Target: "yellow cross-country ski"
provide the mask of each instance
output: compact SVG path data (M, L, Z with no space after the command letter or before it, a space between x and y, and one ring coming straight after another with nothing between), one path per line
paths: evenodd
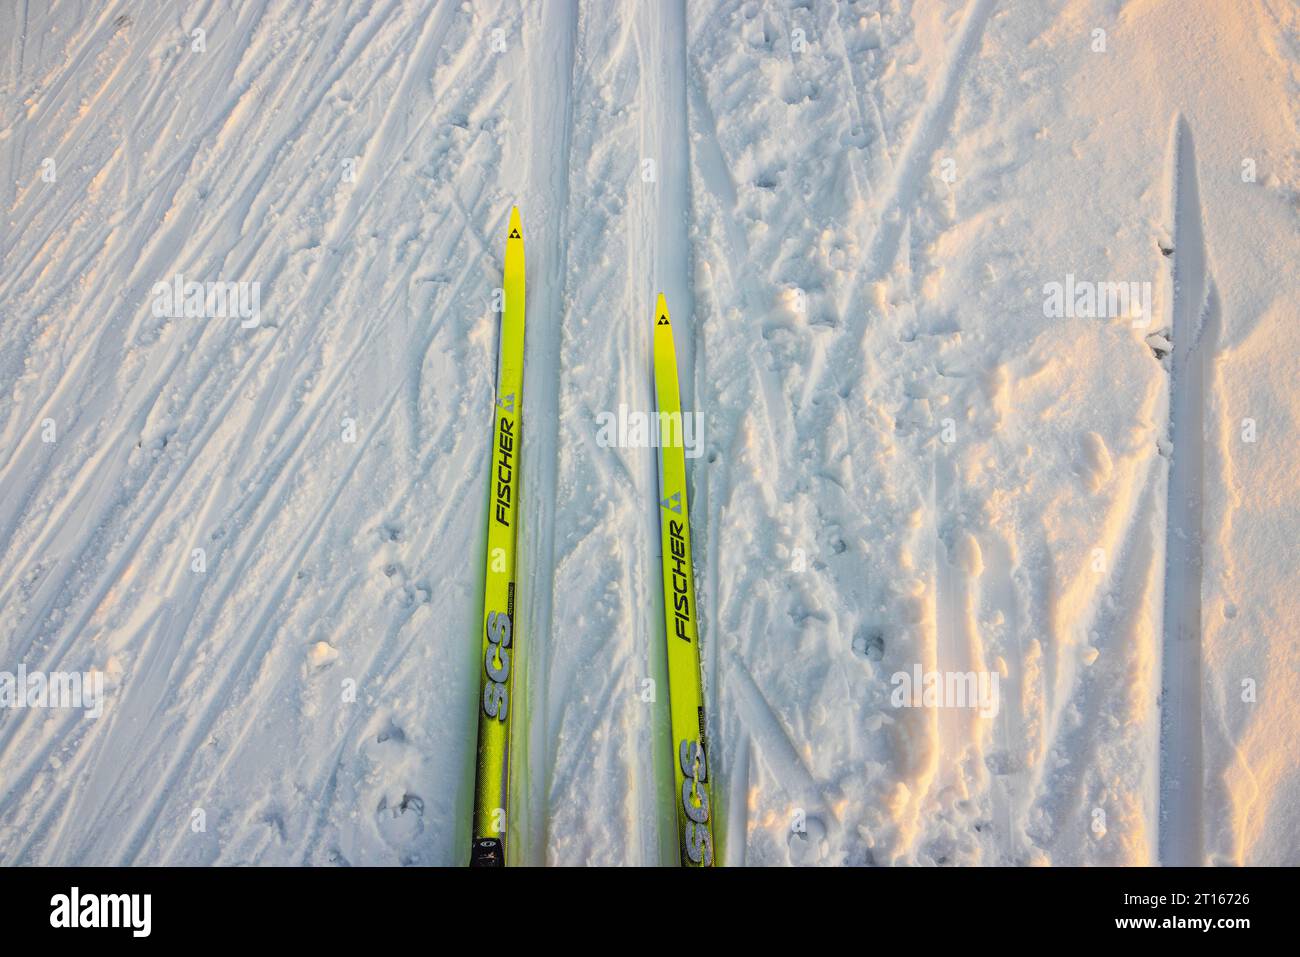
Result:
M521 443L520 433L525 317L525 266L521 222L518 208L511 208L504 265L502 314L489 491L488 524L480 662L481 686L471 859L471 866L503 866L506 861L506 821L509 780L509 738L512 710L512 682L518 648L515 624L516 560Z
M706 731L691 550L680 393L673 333L665 298L661 292L656 303L654 338L654 373L659 425L660 470L659 474L662 565L671 723L680 862L684 866L711 866L713 862L713 841Z

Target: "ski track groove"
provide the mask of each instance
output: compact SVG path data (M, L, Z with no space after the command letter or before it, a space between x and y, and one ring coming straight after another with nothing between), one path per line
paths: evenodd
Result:
M734 756L732 765L724 779L728 784L725 803L714 800L722 809L716 822L719 826L720 836L715 835L722 847L725 866L742 867L746 865L747 838L749 827L749 795L751 784L752 741L746 734L737 736L728 752Z
M631 620L630 660L640 662L657 689L654 708L634 711L625 742L631 756L628 761L635 797L635 817L630 823L641 864L675 864L677 853L675 810L664 788L665 775L671 775L671 731L662 711L672 700L663 638L662 591L655 587L661 576L660 553L658 450L627 449L618 456L626 465L639 535L650 547L631 549L625 564ZM664 251L658 223L659 200L670 174L656 134L663 117L661 80L655 36L665 5L639 6L620 44L633 47L637 85L637 180L631 184L628 262L624 283L625 317L620 330L620 351L623 358L622 381L633 383L630 406L656 409L651 323ZM657 164L656 182L647 184L640 176L646 158ZM670 315L676 316L673 302L669 302Z
M527 155L527 201L523 204L525 240L532 246L527 332L529 360L524 373L525 405L521 461L536 463L524 471L521 501L528 523L524 530L520 601L524 614L522 668L516 679L523 688L524 713L534 716L525 730L516 724L510 736L514 767L528 769L528 775L511 775L511 801L528 819L519 841L520 813L510 815L510 837L528 864L543 864L549 847L549 798L554 768L553 744L559 720L552 717L549 684L553 665L554 513L560 450L558 424L566 277L569 198L569 164L572 158L573 94L579 62L579 12L575 1L563 3L553 0L539 8L539 33L547 38L540 64L527 54L528 69L515 79L527 87L527 143L516 155ZM542 117L535 85L528 79L541 71L552 71L557 82L544 88L563 92L558 107L561 122L548 124L550 113ZM553 450L539 455L537 449Z
M1173 292L1170 314L1173 348L1170 360L1169 438L1171 446L1166 503L1165 581L1163 599L1159 855L1162 865L1199 866L1203 864L1204 831L1203 826L1204 771L1202 749L1201 607L1204 476L1205 332L1207 325L1217 325L1218 302L1208 265L1194 144L1190 125L1180 115L1174 123L1172 156Z

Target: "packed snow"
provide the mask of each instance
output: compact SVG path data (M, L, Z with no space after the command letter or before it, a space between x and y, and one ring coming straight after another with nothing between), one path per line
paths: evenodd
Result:
M678 856L667 741L656 451L601 428L611 415L653 412L652 309L661 290L673 314L685 409L695 415L701 454L688 460L718 862L730 865L1300 864L1300 417L1296 263L1300 258L1300 11L1291 0L708 0L604 3L243 0L187 4L54 1L0 9L0 864L464 864L468 858L479 681L481 600L502 255L509 208L521 208L528 260L514 742L507 846L514 864L672 864Z

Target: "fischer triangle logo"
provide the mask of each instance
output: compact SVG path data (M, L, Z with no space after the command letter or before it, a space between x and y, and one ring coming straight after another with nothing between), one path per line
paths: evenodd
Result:
M499 407L502 411L513 414L515 405L515 397L514 392L503 397L499 403Z
M662 507L677 514L681 514L681 507L680 492L675 492L670 496L660 501Z
M509 235L508 239L517 239L521 238L519 231L516 229L512 229Z
M660 315L657 325L668 325L669 321L667 315Z

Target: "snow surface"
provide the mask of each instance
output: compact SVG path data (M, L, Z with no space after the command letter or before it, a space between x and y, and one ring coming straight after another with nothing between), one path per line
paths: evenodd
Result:
M844 0L599 3L230 2L181 5L61 0L0 9L0 671L99 671L108 689L104 711L0 709L0 863L457 864L467 860L478 679L478 628L500 267L509 206L521 206L529 261L512 856L521 863L673 863L673 796L663 777L662 634L654 451L598 444L600 412L651 409L650 348L654 293L666 292L677 330L684 405L702 418L705 455L688 462L720 861L730 864L1300 864L1300 548L1295 261L1300 258L1300 12L1289 0ZM153 289L175 277L260 283L260 319L156 317ZM1153 317L1046 318L1045 285L1075 280L1152 282ZM997 711L894 706L892 675L914 670L997 675Z

